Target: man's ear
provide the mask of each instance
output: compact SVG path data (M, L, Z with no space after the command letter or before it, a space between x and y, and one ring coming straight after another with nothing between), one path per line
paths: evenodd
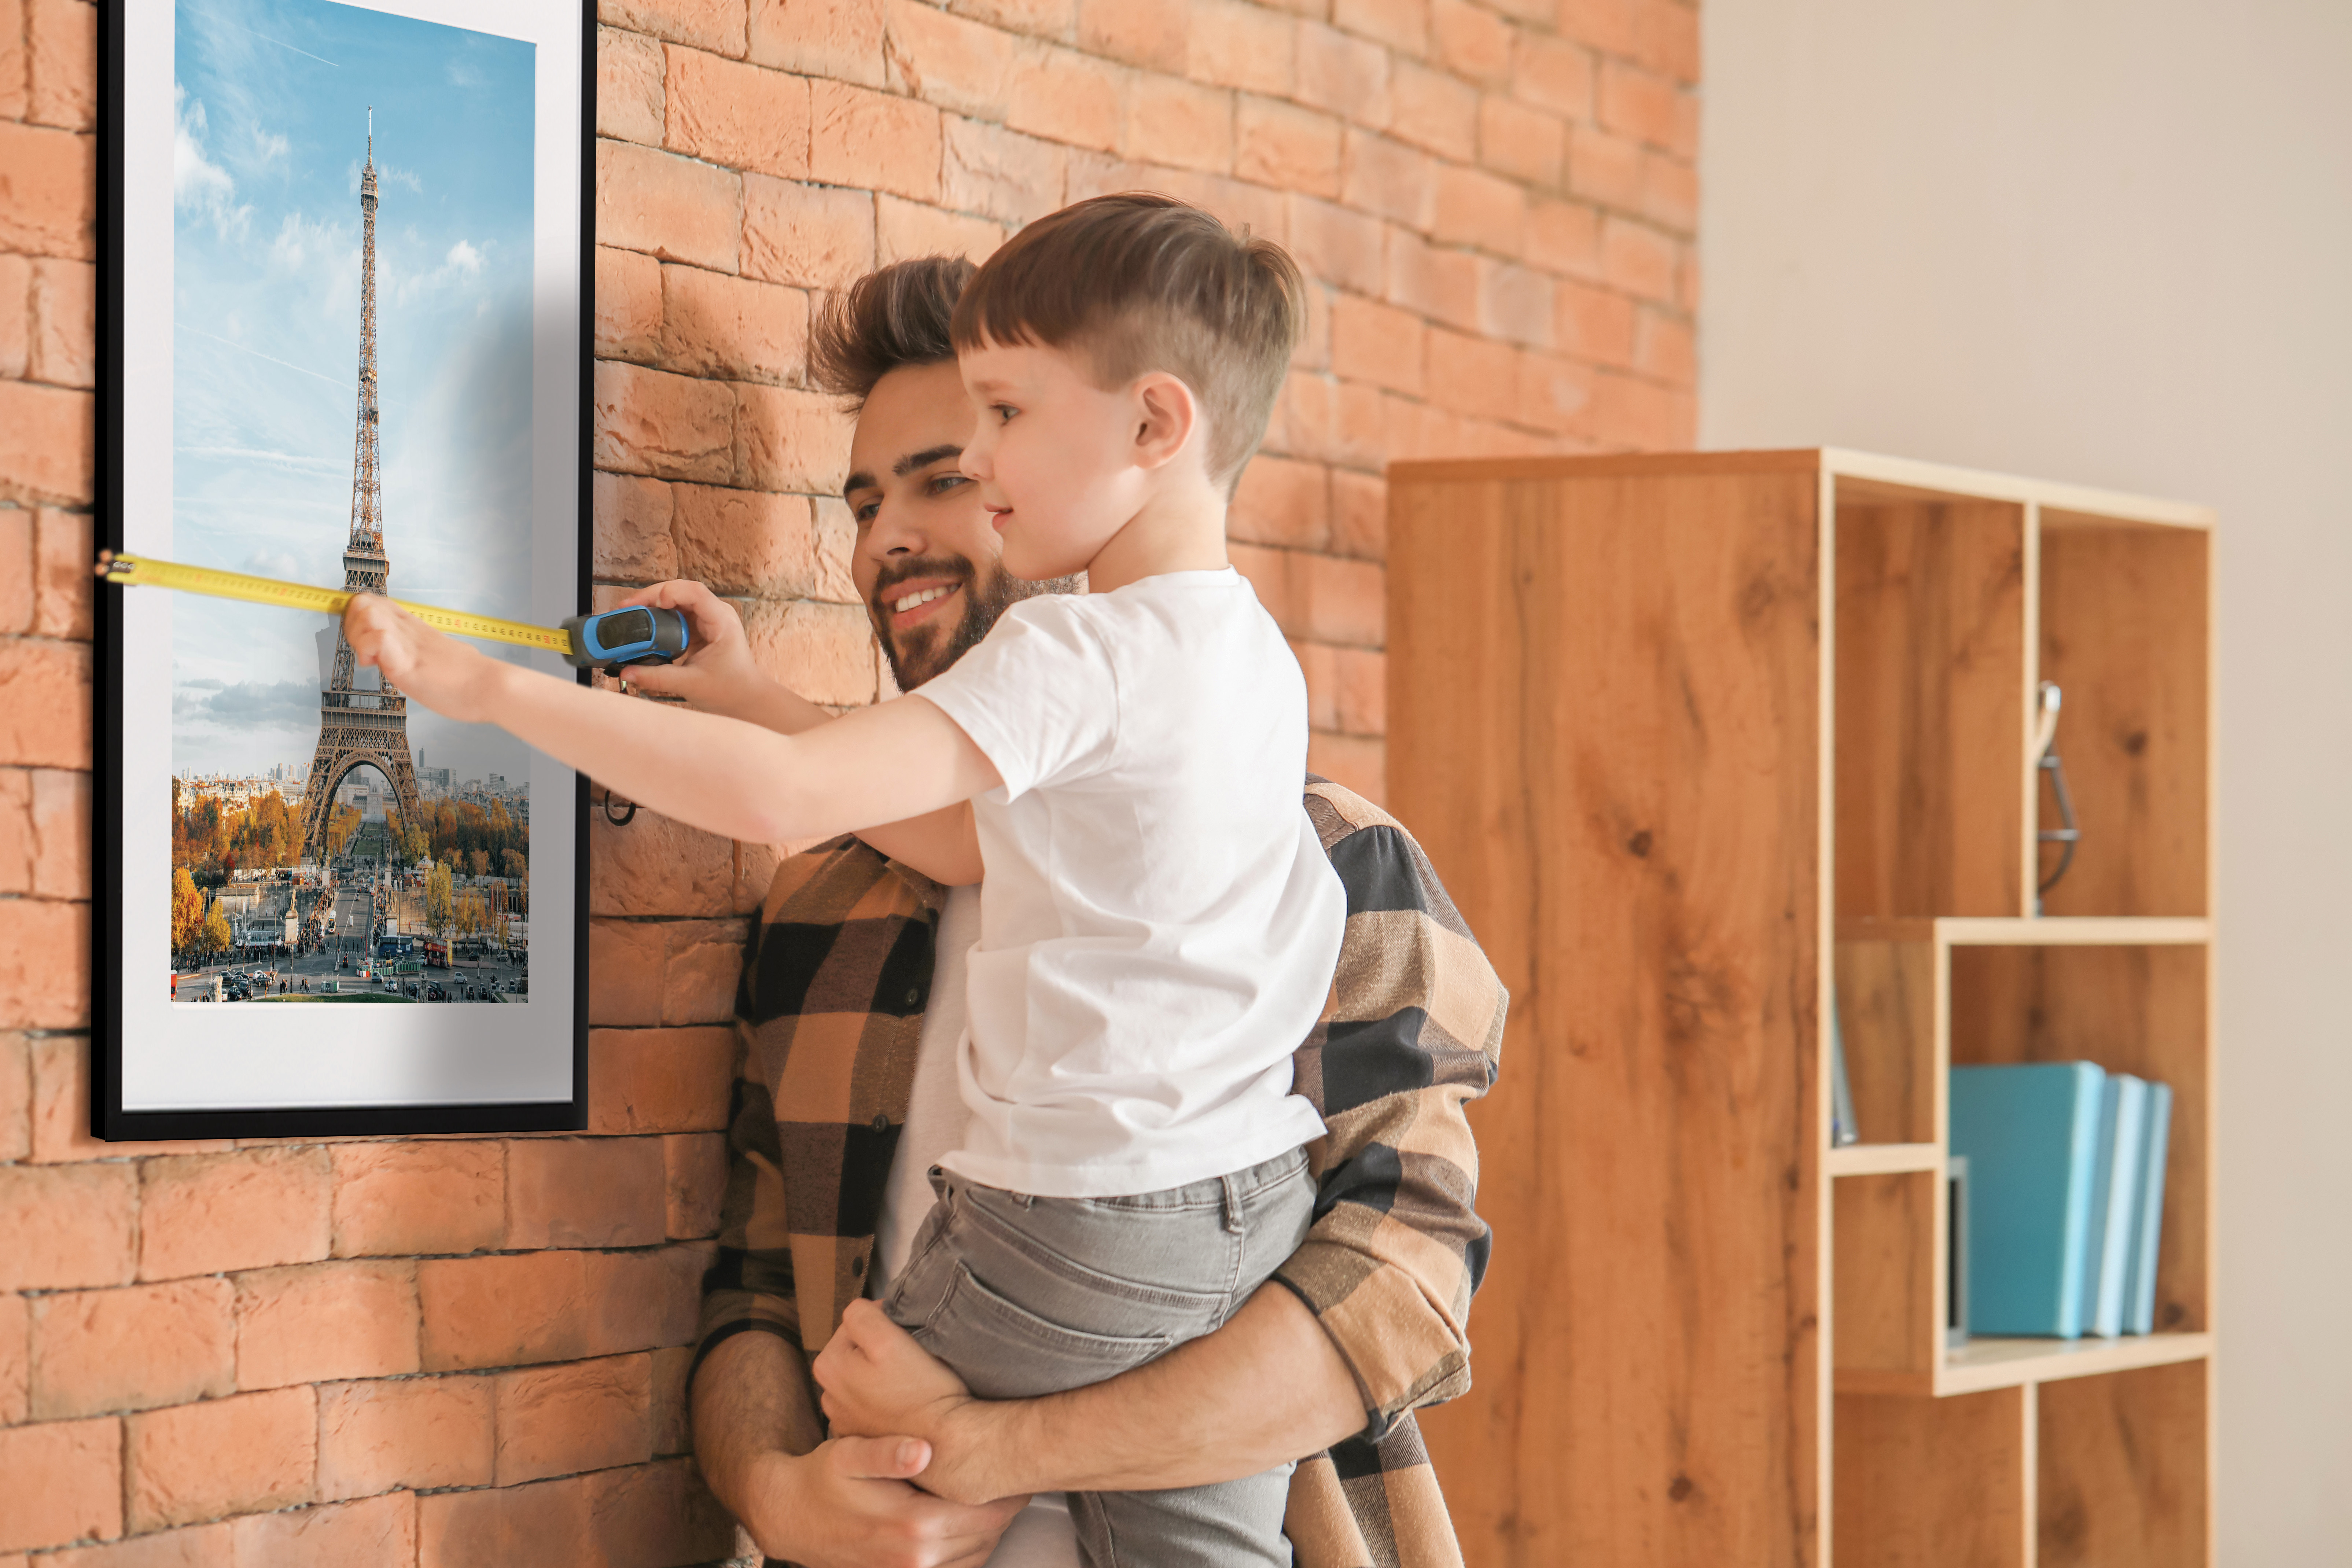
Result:
M1153 470L1167 464L1188 447L1202 429L1201 409L1192 390L1181 379L1164 372L1151 372L1138 380L1131 388L1136 415L1131 455L1138 467Z

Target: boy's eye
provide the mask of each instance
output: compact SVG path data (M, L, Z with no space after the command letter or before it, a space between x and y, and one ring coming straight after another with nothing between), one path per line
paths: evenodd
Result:
M999 416L1000 423L1008 423L1017 411L1008 405L998 404L993 405L992 410Z

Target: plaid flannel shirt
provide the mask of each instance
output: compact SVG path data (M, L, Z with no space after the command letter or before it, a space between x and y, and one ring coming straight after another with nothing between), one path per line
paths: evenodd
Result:
M1304 802L1346 892L1349 919L1325 1015L1296 1055L1296 1088L1322 1114L1328 1131L1307 1150L1320 1190L1309 1237L1276 1276L1313 1310L1358 1381L1369 1416L1365 1431L1297 1467L1285 1522L1300 1568L1441 1568L1462 1559L1412 1411L1470 1387L1465 1316L1486 1264L1491 1234L1474 1211L1477 1156L1463 1108L1489 1089L1497 1070L1507 996L1417 844L1399 824L1352 793L1310 775ZM750 942L737 1007L744 1050L730 1126L730 1170L717 1262L707 1277L696 1363L736 1331L770 1331L814 1356L865 1288L887 1173L908 1106L932 963L941 889L850 837L795 856L781 868Z

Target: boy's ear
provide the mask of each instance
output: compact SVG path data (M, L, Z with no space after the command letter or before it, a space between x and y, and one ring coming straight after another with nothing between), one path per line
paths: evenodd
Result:
M1138 467L1153 470L1167 464L1192 445L1202 430L1202 411L1192 390L1180 378L1164 372L1151 372L1139 378L1132 386L1136 418L1131 455Z

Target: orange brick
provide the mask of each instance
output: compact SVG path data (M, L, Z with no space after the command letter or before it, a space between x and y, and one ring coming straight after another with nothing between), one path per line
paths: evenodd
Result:
M1288 196L1259 185L1195 170L1171 169L1155 172L1149 185L1206 210L1236 233L1246 227L1254 236L1287 245Z
M1120 106L1129 72L1068 49L1055 47L1022 55L1018 59L1005 122L1010 129L1073 146L1108 153L1118 145L1121 122Z
M672 531L673 506L671 487L665 482L640 477L597 472L593 479L594 521L593 568L596 577L642 583L664 581L677 575L677 550Z
M612 826L600 813L591 812L591 913L601 915L701 914L722 915L732 912L735 850L731 842L641 810L626 826Z
M761 489L837 495L845 474L851 423L835 400L819 393L747 384L736 388L730 468L737 484ZM701 479L710 476L695 472L674 477Z
M674 151L714 163L787 178L805 178L810 167L811 105L809 83L803 78L671 45L666 51L664 143Z
M1624 375L1602 373L1594 377L1593 428L1597 439L1606 447L1633 450L1656 450L1688 445L1695 402L1687 391L1677 391Z
M89 1001L89 906L85 903L29 900L0 900L0 1027L75 1028L86 1025Z
M226 1521L140 1535L108 1545L89 1546L61 1552L38 1559L40 1568L243 1568L235 1556L234 1526Z
M231 1525L238 1568L299 1563L303 1568L370 1568L413 1563L417 1545L416 1500L413 1493L401 1492L362 1500L239 1519Z
M419 1489L486 1485L491 1479L493 1447L491 1380L475 1376L444 1376L323 1384L319 1390L318 1496L328 1500L371 1495L400 1487Z
M696 1239L717 1235L728 1177L727 1148L724 1133L669 1134L663 1139L665 1178L665 1229L669 1239Z
M1479 270L1478 258L1466 251L1435 247L1408 230L1395 227L1389 229L1384 297L1392 304L1465 330L1477 330Z
M1189 6L1139 5L1132 0L1079 0L1076 41L1084 51L1160 72L1182 72L1189 54Z
M1701 52L1698 14L1696 7L1675 0L1638 0L1634 16L1634 55L1645 66L1684 84L1697 84L1701 72Z
M1139 74L1133 79L1127 96L1119 151L1126 156L1162 164L1223 174L1234 168L1234 94L1161 75ZM1180 7L1159 8L1176 14Z
M1197 0L1188 7L1190 26L1182 70L1195 79L1276 97L1287 97L1292 90L1297 28L1289 19L1242 0Z
M597 143L596 216L598 240L602 243L721 271L736 270L741 248L743 223L742 175L667 152L602 140Z
M1317 20L1297 23L1295 49L1296 87L1292 96L1304 105L1337 113L1357 124L1378 129L1388 125L1394 111L1391 94L1391 56L1387 50L1367 40L1345 34Z
M1515 30L1507 20L1467 0L1433 0L1431 17L1435 59L1455 74L1489 84L1498 84L1508 79Z
M1431 237L1440 243L1476 247L1505 255L1517 256L1525 245L1525 195L1517 185L1484 171L1444 163L1439 167Z
M1590 279L1600 277L1600 216L1596 209L1581 204L1538 197L1530 201L1528 222L1527 258L1531 264L1555 273Z
M652 37L600 26L597 41L598 77L596 108L598 136L658 146L664 140L667 113L664 100L667 66L663 46Z
M79 1540L114 1538L122 1531L121 1423L113 1418L0 1428L0 1476L7 1477L7 1485L0 1489L0 1552L49 1546Z
M1259 455L1244 468L1227 519L1228 536L1250 542L1320 550L1328 537L1328 492L1327 470L1318 465Z
M1570 128L1567 181L1571 195L1603 205L1630 211L1640 205L1643 151L1637 142L1588 125L1577 124Z
M1379 294L1385 241L1379 219L1304 195L1293 195L1289 218L1291 254L1309 277L1364 294Z
M1698 174L1694 165L1671 156L1653 152L1643 156L1641 207L1643 214L1667 228L1687 236L1696 232L1699 207Z
M1697 149L1696 100L1658 75L1612 59L1602 64L1599 79L1598 121L1605 130L1689 159L1696 157Z
M1339 552L1361 558L1385 560L1386 481L1379 477L1339 469L1332 472L1332 548Z
M1391 85L1392 110L1388 130L1397 138L1444 157L1466 162L1475 158L1478 93L1474 88L1450 76L1402 58L1394 65Z
M667 1192L662 1144L655 1138L520 1139L508 1146L508 1248L645 1246L665 1240Z
M85 646L29 639L0 640L0 765L48 766L89 770L90 763L91 681L90 649ZM7 954L25 954L42 922L27 915L26 924L0 940L0 1027L10 1026ZM17 384L0 383L2 395ZM0 428L5 428L5 413L0 413ZM50 939L64 942L62 931Z
M1524 354L1519 370L1519 422L1563 434L1586 435L1591 434L1593 372L1588 367L1546 354Z
M1384 745L1379 739L1318 732L1309 735L1308 768L1378 804L1384 795Z
M70 131L0 121L0 250L94 260L95 140Z
M884 23L882 0L751 0L748 32L749 58L756 63L808 76L877 87L884 85Z
M33 630L36 598L34 510L9 505L0 506L0 633L17 635ZM8 295L0 289L0 332L5 332ZM11 261L23 265L24 258L0 256L0 283L5 283L5 269ZM5 374L7 366L0 362L0 374ZM21 375L21 359L15 373Z
M595 919L591 921L588 966L590 1022L605 1026L653 1026L660 1021L664 951L663 928L656 923Z
M331 1253L337 1258L470 1251L499 1247L503 1230L503 1148L498 1142L347 1142L332 1148Z
M1338 689L1338 730L1360 735L1384 735L1386 684L1385 654L1349 647L1334 650Z
M248 1272L236 1276L237 1382L241 1389L270 1388L326 1380L393 1375L420 1371L418 1308L414 1261L339 1261Z
M81 899L89 898L89 774L74 771L34 769L8 772L0 792L18 818L11 829L0 829L0 835L16 838L11 851L22 858L14 872L0 871L0 886L14 884L14 890L47 898Z
M799 598L809 594L815 584L814 538L810 502L803 497L681 484L672 490L671 527L679 573L720 593Z
M1236 542L1228 543L1227 553L1233 567L1250 583L1258 601L1286 636L1295 638L1302 634L1300 618L1294 611L1292 588L1295 563L1301 558L1297 552L1255 546Z
M1420 392L1423 378L1422 322L1409 311L1351 296L1342 296L1335 302L1333 320L1333 363L1337 374L1405 392Z
M807 288L839 289L874 268L874 201L870 193L793 184L754 174L745 178L740 270L747 276Z
M916 0L887 0L884 14L885 63L889 85L894 90L957 113L1002 121L1011 103L1017 45L1011 34Z
M20 1425L28 1419L31 1354L31 1301L20 1295L0 1295L0 1427Z
M0 1233L10 1239L0 1250L0 1290L73 1289L129 1283L132 1276L132 1239L138 1200L138 1175L131 1164L0 1168Z
M810 176L816 181L887 192L919 201L935 201L939 195L941 132L940 110L908 100L837 81L819 80L811 85Z
M1623 295L1565 280L1555 286L1554 342L1560 353L1602 364L1623 366L1633 363L1634 327L1633 303Z
M592 1030L590 1039L590 1131L611 1134L695 1131L723 1129L737 1048L731 1028L707 1026L660 1030Z
M1341 124L1335 117L1245 94L1238 99L1235 112L1235 173L1243 179L1329 198L1340 195Z
M1417 55L1424 51L1428 44L1429 0L1333 0L1332 20L1339 27L1366 37L1406 53Z
M1676 248L1672 238L1644 226L1612 217L1601 225L1603 275L1612 285L1642 298L1670 303L1675 299Z
M600 1561L615 1568L656 1568L671 1563L715 1560L731 1552L735 1540L734 1522L710 1494L689 1462L679 1460L602 1471L583 1478L588 1495L589 1528Z
M1293 654L1298 660L1307 688L1308 717L1311 728L1327 729L1334 727L1337 716L1336 682L1334 661L1335 650L1321 644L1294 641L1289 646Z
M1443 330L1431 330L1425 339L1426 395L1433 401L1456 410L1503 419L1511 418L1517 400L1517 351L1509 343Z
M22 499L88 505L91 497L94 402L88 392L19 382L0 382L0 494ZM0 122L0 136L8 128Z
M92 600L95 585L90 568L93 552L90 514L45 507L37 510L35 520L37 576L37 630L41 636L87 641L91 636ZM86 884L73 896L88 896ZM80 264L52 263L56 267Z
M1512 264L1481 258L1478 270L1478 331L1485 335L1538 348L1549 348L1553 342L1555 305L1552 280L1546 275Z
M1641 0L1559 0L1557 22L1559 31L1602 52L1630 57L1638 53L1640 42L1635 14Z
M499 1374L493 1379L496 1441L494 1482L502 1487L551 1477L646 1461L652 1454L650 1363L645 1354L632 1354Z
M314 1486L317 1402L313 1389L301 1387L246 1394L128 1416L125 1441L129 1524L135 1531L160 1529L230 1513L270 1510L310 1500Z
M1414 228L1427 230L1434 216L1439 166L1426 153L1375 133L1351 127L1345 140L1343 198L1349 206L1366 210Z
M327 1257L331 1237L331 1156L327 1149L314 1146L247 1150L234 1152L154 1159L142 1163L141 1279L152 1280L319 1259Z
M64 386L86 388L95 385L95 268L92 263L61 258L41 258L33 262L30 300L33 319L27 373L32 379ZM94 14L94 9L78 0L41 0L48 5L65 5L86 14ZM81 574L86 584L90 576L84 562Z
M743 56L746 47L744 0L598 0L599 20L626 30L737 58Z
M884 266L907 258L940 254L959 255L978 262L992 255L1003 240L1003 231L995 222L947 212L931 206L883 195L877 196L877 260ZM847 422L844 420L841 441L845 468Z
M424 1259L415 1266L422 1314L421 1357L425 1371L448 1371L575 1359L588 1352L582 1253L568 1250L450 1259Z
M693 1447L690 1421L688 1374L693 1357L693 1346L679 1346L650 1351L654 1451L658 1457L689 1453Z
M593 460L598 468L664 478L723 481L733 473L733 424L737 395L728 384L692 379L625 363L602 362L595 368Z
M595 254L594 351L598 356L651 363L659 355L661 329L661 264L649 255L598 245Z
M27 95L22 0L0 0L0 119L17 120L23 119ZM9 1568L21 1568L21 1564L11 1564Z
M587 1317L584 1331L588 1354L613 1354L690 1343L695 1337L700 1298L700 1279L716 1255L713 1244L697 1241L650 1251L580 1254Z
M33 1355L30 1409L33 1419L51 1420L176 1404L228 1394L235 1386L236 1325L232 1315L233 1289L225 1279L203 1279L163 1285L51 1295L35 1300L32 1315Z
M839 496L821 496L814 500L815 530L816 583L811 596L821 601L863 605L850 573L857 527L845 501Z
M663 967L661 1023L674 1026L730 1023L734 1016L733 1004L743 961L746 930L740 922L731 921L673 921L666 925L667 952Z
M589 1531L586 1479L576 1477L512 1488L430 1494L418 1499L419 1568L563 1568L602 1561L593 1552Z
M1384 567L1375 563L1319 555L1300 555L1294 559L1299 574L1294 587L1299 594L1307 636L1336 645L1380 647L1384 642L1385 607Z
M1541 187L1558 186L1564 167L1567 127L1561 120L1503 98L1488 97L1481 100L1479 115L1479 157L1486 166L1509 177Z
M962 0L958 8L992 25L1029 37L1061 38L1073 34L1076 26L1076 0Z
M671 264L661 268L662 358L666 368L687 374L772 384L795 384L803 379L807 363L808 299L803 290Z
M1571 39L1523 31L1518 37L1513 64L1512 90L1517 97L1545 110L1571 121L1589 121L1592 116L1596 92L1596 63L1589 48Z
M1634 367L1647 375L1679 385L1694 385L1696 379L1696 351L1693 332L1688 323L1652 310L1643 310L1638 318Z
M1062 204L1066 184L1067 150L994 124L951 115L943 121L942 204L952 209L979 213L988 219L1018 225L1043 216Z

